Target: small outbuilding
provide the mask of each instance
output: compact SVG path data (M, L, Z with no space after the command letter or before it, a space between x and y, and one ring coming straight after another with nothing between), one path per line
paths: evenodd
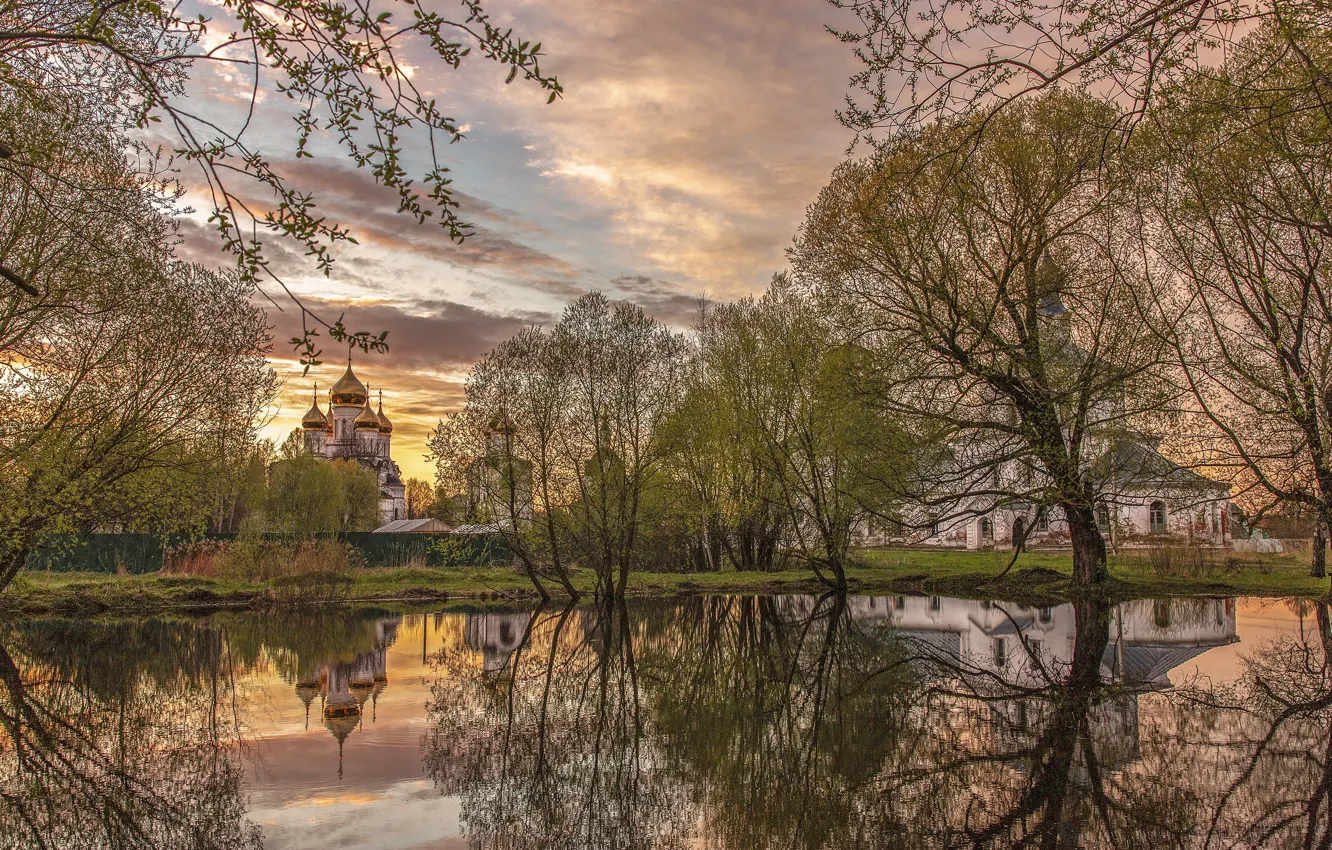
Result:
M429 518L421 519L402 519L392 521L374 530L374 533L448 533L453 531L452 527L437 519Z

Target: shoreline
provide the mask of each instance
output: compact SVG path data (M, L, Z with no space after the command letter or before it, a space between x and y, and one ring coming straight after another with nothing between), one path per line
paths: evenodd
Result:
M126 616L188 611L252 610L334 604L412 604L457 601L535 603L541 599L522 571L512 567L367 568L350 573L345 592L334 597L294 600L275 595L275 583L153 573L125 576L88 573L23 572L0 596L0 618L15 619L33 616ZM848 593L872 595L933 595L1049 605L1069 601L1080 595L1070 586L1071 557L1064 553L1024 553L1008 574L998 577L1010 557L1009 553L878 549L856 552L856 564L848 568ZM1329 579L1310 578L1308 566L1286 557L1275 557L1207 568L1202 575L1159 575L1143 564L1112 558L1104 595L1116 601L1140 598L1245 596L1329 598ZM821 594L829 591L810 571L797 569L778 572L632 573L627 598L655 598L709 594ZM594 576L582 569L574 574L575 583L590 600ZM554 605L566 599L551 586Z

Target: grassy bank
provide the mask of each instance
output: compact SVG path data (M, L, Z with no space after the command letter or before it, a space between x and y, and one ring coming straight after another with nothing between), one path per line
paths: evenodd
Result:
M1005 576L998 577L1011 556L1007 553L881 549L856 552L857 565L848 571L853 593L909 593L1049 602L1070 598L1071 557L1065 553L1025 553ZM272 582L251 582L198 576L153 574L120 576L104 574L28 572L0 596L0 615L59 614L125 614L175 609L221 607L262 607L283 599ZM1284 556L1250 556L1242 563L1218 564L1189 575L1164 575L1141 559L1112 558L1110 594L1121 599L1175 595L1251 595L1323 597L1329 594L1329 580L1310 578L1307 564ZM457 568L365 569L352 571L345 590L345 602L438 601L449 599L532 599L536 596L524 575L514 568ZM807 570L768 573L731 572L683 574L635 573L630 581L631 595L644 597L694 593L819 593L824 589ZM594 576L584 571L576 575L577 586L590 592Z

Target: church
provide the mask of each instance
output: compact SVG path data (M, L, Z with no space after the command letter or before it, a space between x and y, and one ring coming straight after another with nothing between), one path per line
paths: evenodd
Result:
M316 385L312 406L302 419L305 449L318 458L354 460L377 474L380 492L379 513L380 525L407 518L405 491L400 469L390 456L393 425L384 413L381 390L377 411L371 409L369 389L354 374L349 356L346 371L329 391L327 415L321 410Z

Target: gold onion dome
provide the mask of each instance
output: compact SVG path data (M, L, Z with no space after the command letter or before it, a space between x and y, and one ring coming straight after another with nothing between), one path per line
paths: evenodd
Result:
M331 390L331 401L332 405L360 406L366 404L368 400L368 391L365 385L354 375L349 358L347 369L342 376L333 386Z
M363 407L361 411L354 420L354 426L356 430L361 431L373 430L378 431L379 427L379 419L369 405L368 395L364 401Z
M379 396L379 405L377 413L378 425L379 431L384 434L391 434L393 430L392 422L383 414L382 391Z
M497 415L490 420L487 427L488 431L495 434L505 434L510 433L511 429L507 416Z
M311 409L304 415L302 422L302 427L306 430L322 430L328 427L328 423L327 419L319 407L317 395L317 384Z

